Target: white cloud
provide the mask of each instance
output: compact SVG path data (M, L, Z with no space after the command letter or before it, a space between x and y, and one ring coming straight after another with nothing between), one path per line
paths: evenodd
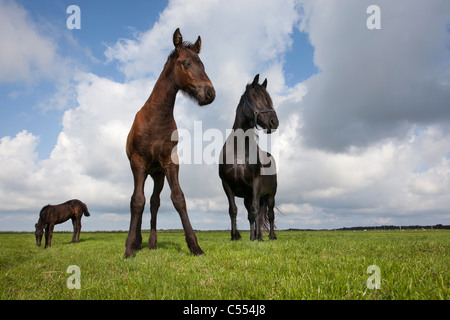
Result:
M384 140L367 148L355 148L351 151L346 153L336 153L314 149L309 149L303 145L289 150L288 156L281 154L284 161L283 165L280 169L279 180L283 181L279 188L278 194L282 201L306 202L331 208L346 208L350 211L363 210L374 208L379 212L399 212L409 211L413 212L424 209L422 193L428 194L426 200L428 208L442 211L450 205L450 201L444 196L450 192L448 150L450 150L450 135L434 127L428 129L417 132L411 131L411 136L404 140ZM425 165L428 169L422 172L416 172Z
M2 169L0 172L0 200L3 210L13 210L22 208L24 206L29 209L28 205L36 204L33 198L37 193L35 189L36 185L32 181L37 169L36 165L37 155L35 151L39 138L24 130L12 138L7 136L0 139L0 165Z

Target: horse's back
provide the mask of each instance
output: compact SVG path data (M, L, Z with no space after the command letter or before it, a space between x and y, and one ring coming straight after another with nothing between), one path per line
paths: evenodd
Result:
M60 224L70 219L74 216L81 216L87 209L86 205L81 201L77 199L72 199L58 205L49 206L51 210L50 209L49 214L53 217L49 218L56 224Z

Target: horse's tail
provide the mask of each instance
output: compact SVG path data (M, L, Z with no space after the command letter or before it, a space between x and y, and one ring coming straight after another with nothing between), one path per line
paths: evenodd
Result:
M262 229L266 231L268 231L270 228L270 224L268 212L268 206L265 197L261 197L260 200L260 213L258 219L259 219L259 223Z
M81 206L83 210L84 215L88 217L90 216L90 214L87 208L86 204L81 201L80 200Z

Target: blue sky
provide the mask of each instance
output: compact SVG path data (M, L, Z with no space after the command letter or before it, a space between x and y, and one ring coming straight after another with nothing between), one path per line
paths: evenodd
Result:
M93 216L84 220L84 230L127 230L129 218L129 200L132 190L131 172L124 152L124 142L135 114L146 100L173 46L171 37L176 27L180 27L184 40L194 41L200 34L202 38L201 58L217 92L216 101L206 108L198 108L188 99L178 95L174 114L179 127L193 130L195 121L201 121L204 129L215 128L223 132L232 125L236 106L246 84L258 73L265 77L280 120L279 139L277 205L284 214L277 217L278 228L330 228L361 225L450 223L448 194L450 190L450 107L450 67L450 4L446 0L420 1L308 1L177 1L24 1L0 0L0 39L4 45L0 58L0 190L0 230L31 230L42 205L78 198L87 203ZM229 229L227 201L220 184L216 165L181 165L180 178L194 229ZM168 190L163 190L159 221L159 228L181 228L179 220L170 201ZM74 3L81 8L81 30L68 30L66 8ZM369 30L366 25L368 5L381 7L381 30ZM238 228L248 229L245 210L239 199ZM144 215L144 229L149 225L148 202ZM145 192L150 198L151 184L150 178Z

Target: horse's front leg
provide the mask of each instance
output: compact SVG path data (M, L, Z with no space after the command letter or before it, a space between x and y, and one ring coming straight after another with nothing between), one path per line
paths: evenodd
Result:
M241 236L238 230L237 229L237 223L236 219L237 215L237 207L235 203L235 198L233 190L231 188L226 181L222 180L222 182L223 188L227 196L229 204L229 213L231 221L231 240L240 240Z
M51 247L51 242L54 226L54 224L49 224L45 229L45 248Z
M172 163L166 170L166 174L167 178L171 191L171 199L175 208L179 214L183 227L185 234L185 238L188 246L191 252L195 255L200 255L204 254L203 250L199 247L195 233L191 225L187 212L185 198L179 183L178 177L178 173L179 165Z

